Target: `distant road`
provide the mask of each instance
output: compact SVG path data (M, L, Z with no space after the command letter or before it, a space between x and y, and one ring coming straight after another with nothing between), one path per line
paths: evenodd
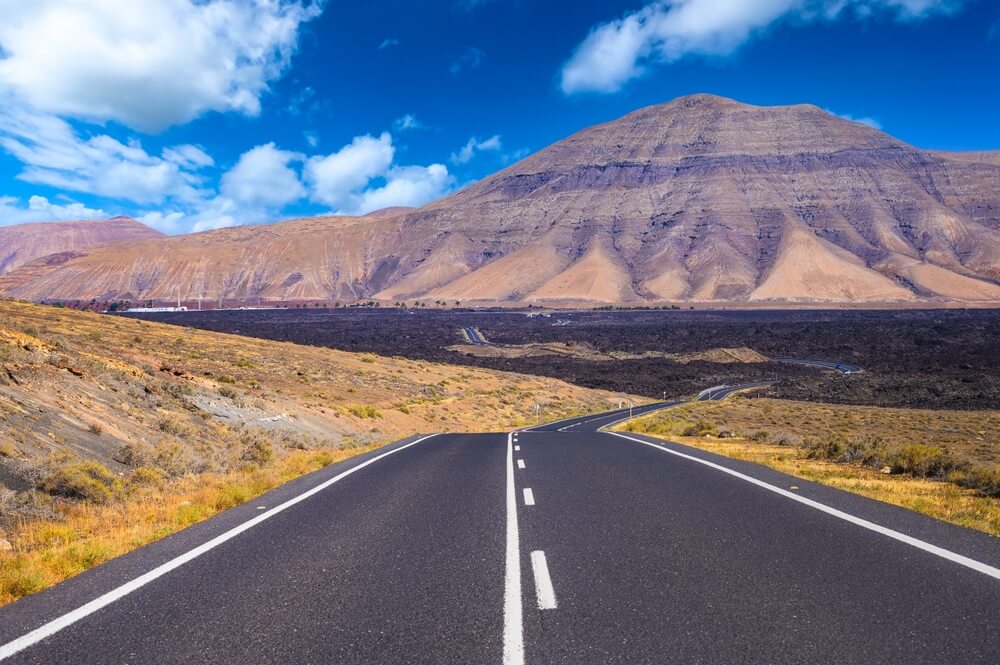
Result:
M854 374L862 372L861 368L857 366L839 362L833 361L809 359L783 358L769 358L773 362L813 366L837 371L844 374Z
M312 473L227 512L0 610L0 657L19 663L486 663L869 664L1000 663L1000 540L758 466L646 437L597 431L629 415L624 409L501 434L442 434L412 438ZM632 408L634 415L678 404L665 402ZM711 399L736 386L714 388Z
M473 327L467 327L462 330L469 341L469 342L475 345L488 345L490 344L482 334L478 330Z

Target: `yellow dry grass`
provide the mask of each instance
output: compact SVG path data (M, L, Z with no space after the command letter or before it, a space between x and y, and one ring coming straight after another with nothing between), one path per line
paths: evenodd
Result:
M11 551L0 552L0 606L41 590L108 560L159 539L251 499L290 480L333 463L374 448L370 447L349 450L297 451L264 468L252 466L225 474L204 474L174 483L165 489L150 487L139 490L125 501L104 505L81 503L63 505L60 520L27 520L15 525L9 536Z
M1000 501L948 482L886 473L854 463L843 463L810 457L806 446L754 442L748 437L767 430L773 439L792 436L818 440L833 432L847 436L880 435L892 446L932 443L956 453L974 455L983 460L995 460L997 412L944 412L910 409L889 409L806 403L765 399L733 399L721 402L702 402L638 419L616 428L671 440L729 457L764 465L795 477L819 483L920 512L945 521L1000 536ZM693 425L718 431L724 429L737 434L736 438L719 439L714 436L684 436L676 434Z

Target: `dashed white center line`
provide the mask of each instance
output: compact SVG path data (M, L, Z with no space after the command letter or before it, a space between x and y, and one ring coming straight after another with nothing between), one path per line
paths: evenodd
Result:
M519 537L517 517L516 496L513 461L512 439L509 435L506 460L506 535L504 615L503 664L508 665L524 665L523 619Z
M526 506L531 506L535 505L535 501L532 489L530 488L524 488L523 490L524 502Z
M515 445L514 447L514 451L520 451L520 447L519 445Z
M542 551L533 551L530 556L535 580L536 591L538 607L541 610L553 609L557 608L557 603L547 564L545 553Z
M517 462L517 466L520 470L525 468L525 463L523 459L518 459Z

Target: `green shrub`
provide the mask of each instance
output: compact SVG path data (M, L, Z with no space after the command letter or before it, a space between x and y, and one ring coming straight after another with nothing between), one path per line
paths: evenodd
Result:
M973 489L981 496L996 498L1000 498L1000 466L973 465L964 470L956 471L949 474L948 479L962 487Z
M368 405L354 405L347 408L350 414L362 419L377 419L382 417L380 412L375 407Z
M148 464L151 457L149 449L143 445L135 443L124 443L117 448L112 455L113 460L127 466L134 468L141 467Z
M918 477L927 477L938 478L946 476L949 472L961 470L966 465L949 452L936 446L916 444L900 448L890 456L890 465L895 473L908 473Z
M273 446L263 437L258 435L250 437L244 437L245 442L245 446L240 458L243 461L263 466L273 461L275 456Z
M104 503L111 499L117 484L117 477L101 463L94 461L85 461L66 464L56 469L41 482L41 489L54 495L100 503Z

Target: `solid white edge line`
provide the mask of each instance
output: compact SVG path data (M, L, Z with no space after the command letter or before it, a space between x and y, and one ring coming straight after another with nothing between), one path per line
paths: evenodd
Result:
M535 505L535 501L532 488L524 488L523 490L524 502L526 506L531 506Z
M538 550L531 552L531 561L535 582L538 608L540 610L557 609L557 603L554 590L548 568L546 558L544 551Z
M518 459L517 461L517 465L518 469L525 469L525 463L523 459Z
M112 590L18 638L0 646L0 661L5 659L47 638L200 556L272 517L316 494L354 473L386 457L438 435L431 434L394 449L390 450L359 464L259 515L215 537L179 556Z
M506 539L504 608L503 665L524 665L523 617L520 560L520 554L515 483L514 476L512 435L508 434L506 465Z
M782 496L853 524L888 537L991 577L1000 580L1000 569L894 530L855 516L765 482L718 464L656 444L615 432L610 432L615 436L646 445L658 450L707 466Z

